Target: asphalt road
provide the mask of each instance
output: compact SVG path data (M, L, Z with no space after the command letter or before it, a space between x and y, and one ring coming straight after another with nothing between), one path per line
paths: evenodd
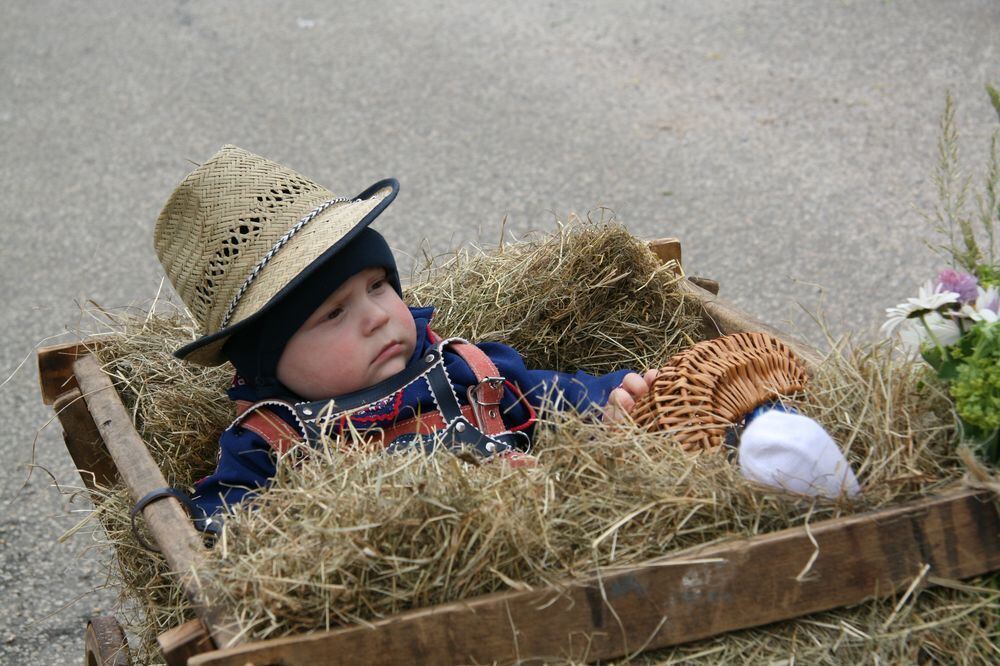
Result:
M931 231L917 211L933 204L937 122L949 88L957 99L964 160L973 174L982 175L989 137L1000 125L983 91L984 83L1000 84L1000 3L996 0L719 1L463 2L455 0L400 2L58 2L6 2L0 29L0 258L0 295L7 308L0 322L0 371L14 374L0 389L0 412L9 420L0 437L0 663L78 663L85 617L113 609L113 593L88 591L103 582L103 570L80 539L57 543L85 507L56 493L51 482L78 483L56 426L35 434L51 414L40 404L32 358L35 344L79 326L79 303L90 299L109 307L145 301L156 293L162 273L151 248L151 228L162 203L191 166L230 142L288 164L339 193L353 194L385 175L400 178L402 193L379 224L406 266L425 238L432 253L478 239L492 243L504 218L513 232L550 228L555 217L607 206L638 236L680 236L689 272L719 279L725 296L758 315L816 341L821 337L801 308L824 311L832 332L872 336L883 308L910 294L941 265L922 244Z

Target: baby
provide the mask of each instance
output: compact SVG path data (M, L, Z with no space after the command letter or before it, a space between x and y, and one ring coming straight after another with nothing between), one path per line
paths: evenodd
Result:
M529 449L539 409L602 410L605 420L621 419L648 389L657 372L640 375L624 370L601 376L528 369L515 349L499 343L472 344L460 339L442 340L430 327L434 308L410 308L404 302L395 260L384 238L368 226L395 198L399 185L394 179L381 180L354 197L339 197L292 170L233 146L226 146L187 177L172 194L156 223L154 245L166 274L200 326L203 336L175 352L179 358L205 366L231 362L237 371L228 395L236 404L237 418L221 437L217 471L197 483L194 503L204 516L213 516L268 483L275 473L276 457L303 440L312 443L352 428L390 451L443 446L458 454L510 465L532 465Z

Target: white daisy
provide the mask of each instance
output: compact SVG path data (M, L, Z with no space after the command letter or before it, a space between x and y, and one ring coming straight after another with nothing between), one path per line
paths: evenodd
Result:
M932 281L928 281L920 287L917 298L909 298L906 302L886 309L887 320L881 328L882 335L891 336L905 321L932 314L936 314L939 309L947 305L958 304L961 296L956 292L944 290L940 284L935 285ZM922 329L925 328L918 322L914 322Z
M986 289L978 287L978 295L973 305L963 305L960 311L961 315L977 322L984 322L993 323L999 321L998 311L1000 308L1000 290L995 286L991 286Z
M962 335L962 331L957 322L951 317L945 317L937 312L932 312L915 319L907 320L899 330L899 337L903 347L913 353L918 353L922 347L929 345L947 347L958 342Z

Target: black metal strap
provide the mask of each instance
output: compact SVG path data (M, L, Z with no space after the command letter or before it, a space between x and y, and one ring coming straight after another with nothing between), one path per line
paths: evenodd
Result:
M488 435L474 425L462 414L460 404L443 364L433 367L424 378L428 385L443 419L447 425L443 437L452 451L457 453L464 449L471 449L477 454L485 459L510 451L514 448L509 438L504 438Z
M129 515L132 532L141 547L152 552L161 552L160 548L148 542L142 535L136 522L136 516L143 511L146 506L155 501L168 497L172 497L178 501L192 519L195 528L203 532L214 535L221 531L222 521L220 517L196 517L200 510L191 499L188 494L181 490L169 487L165 487L151 491L138 500L132 508Z

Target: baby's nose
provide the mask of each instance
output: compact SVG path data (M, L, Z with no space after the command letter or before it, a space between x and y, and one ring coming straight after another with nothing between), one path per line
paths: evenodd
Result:
M384 325L389 319L388 311L384 308L377 304L372 304L367 310L367 330L374 330Z

